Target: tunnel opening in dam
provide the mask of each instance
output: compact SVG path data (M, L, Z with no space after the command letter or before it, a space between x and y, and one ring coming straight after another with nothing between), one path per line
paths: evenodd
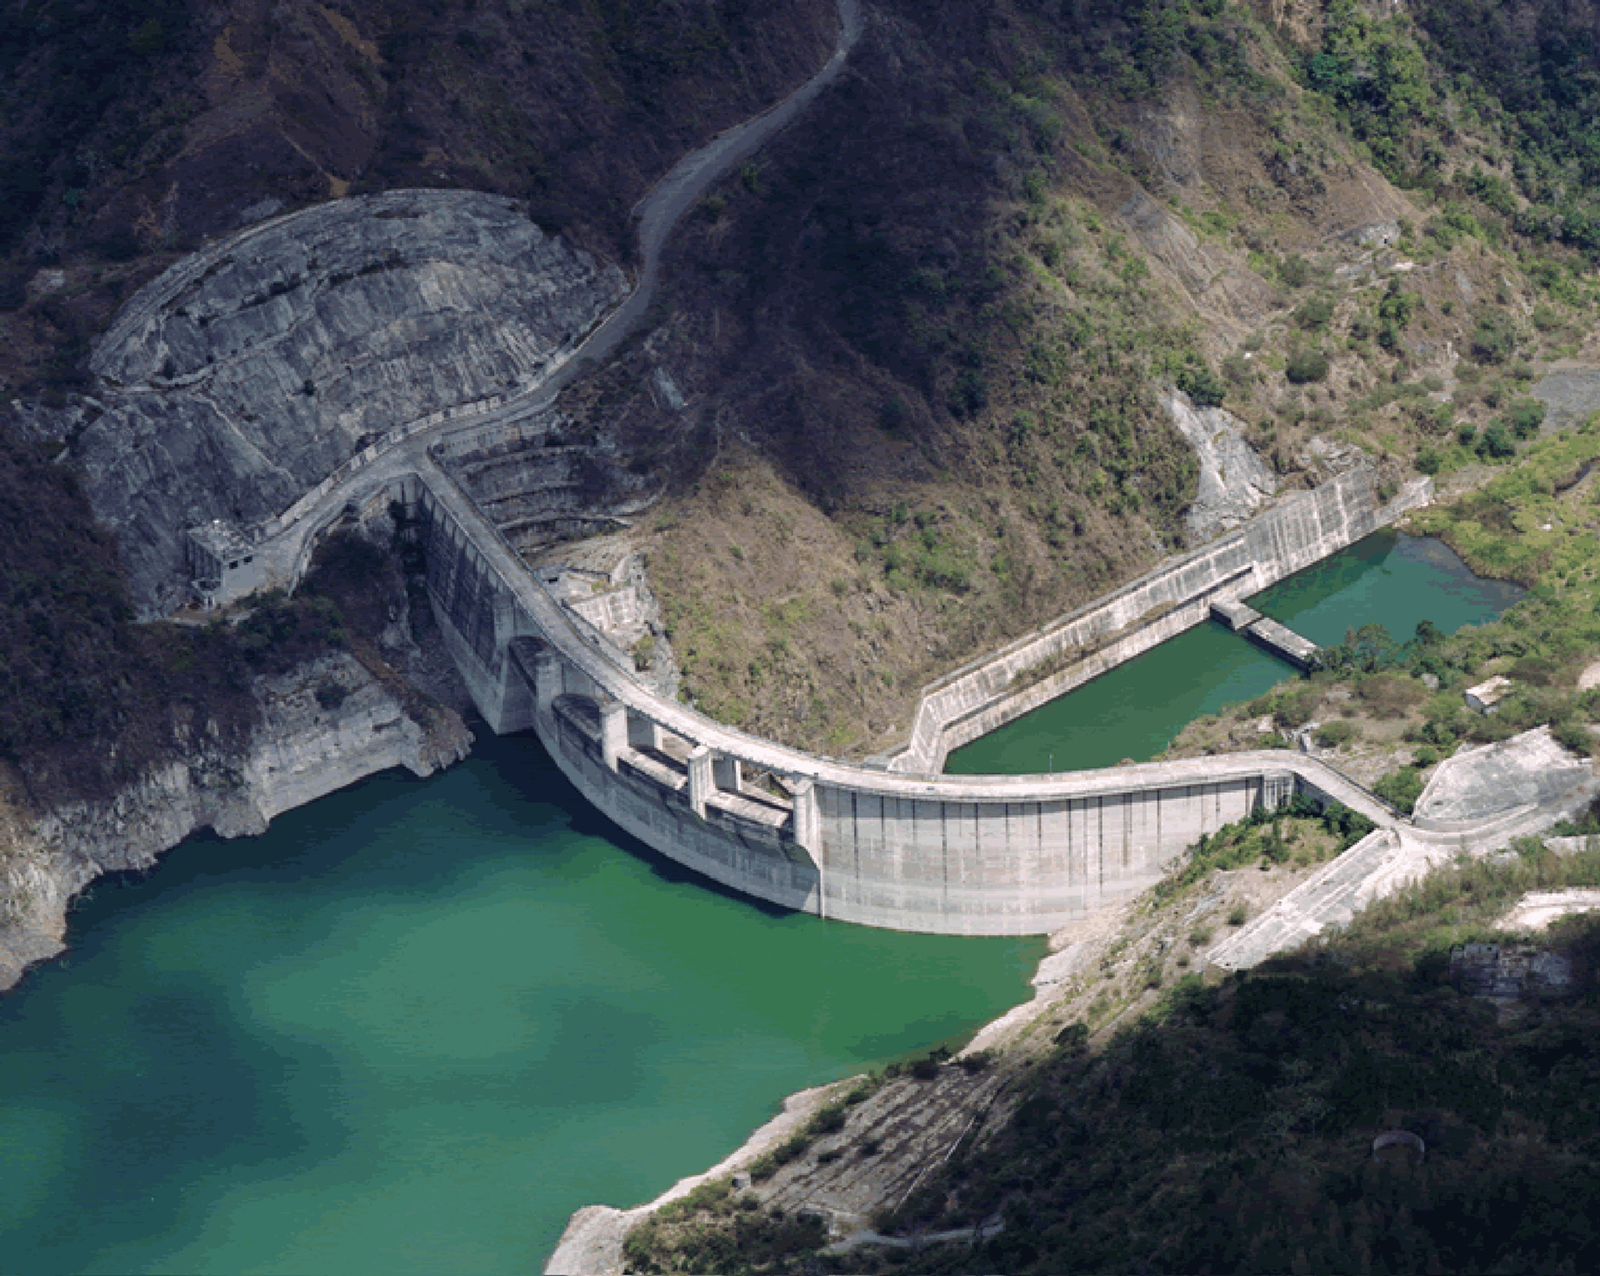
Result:
M1054 773L1156 758L1193 720L1259 696L1294 674L1297 667L1221 624L1207 623L1188 630L951 752L944 770L955 775ZM1349 630L1380 623L1398 640L1409 640L1423 620L1448 633L1498 618L1524 594L1519 586L1476 576L1443 541L1382 530L1246 600L1254 610L1322 647L1341 642Z

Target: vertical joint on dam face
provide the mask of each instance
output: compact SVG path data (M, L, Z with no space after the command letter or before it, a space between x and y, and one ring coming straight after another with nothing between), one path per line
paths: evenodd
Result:
M561 692L562 684L559 654L552 645L541 639L529 640L533 659L535 703L538 714L544 716L552 712L554 701Z
M619 700L607 697L600 701L599 706L601 744L603 760L607 768L614 773L618 770L621 756L628 746L628 714L626 706Z
M820 865L822 856L822 830L820 806L814 782L808 779L801 779L792 786L793 799L792 834L795 843L804 850Z
M496 650L502 650L519 634L518 611L514 598L507 593L496 591L491 602L493 632Z
M700 744L690 752L687 761L688 791L691 808L697 817L704 820L706 815L707 802L715 787L713 769L713 754L709 747Z

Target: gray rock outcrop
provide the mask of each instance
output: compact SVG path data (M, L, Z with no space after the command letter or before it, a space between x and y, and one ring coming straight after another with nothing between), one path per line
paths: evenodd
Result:
M138 608L153 615L180 597L184 584L183 529L215 518L246 525L279 512L367 442L430 412L536 386L627 291L622 273L538 229L512 200L468 191L403 191L337 201L262 224L174 266L131 300L91 355L95 383L73 430L72 450L98 517L118 534Z
M397 767L425 776L466 756L472 737L454 712L407 701L347 653L321 659L280 677L259 680L254 689L263 713L245 748L225 749L202 730L184 759L155 767L106 801L70 802L28 822L0 801L0 989L13 985L28 965L59 953L65 945L66 915L71 898L101 874L150 867L159 855L196 831L209 828L226 838L260 833L276 816L377 772Z
M1193 448L1200 468L1196 499L1185 517L1191 543L1203 543L1242 525L1271 500L1277 489L1275 474L1243 437L1243 422L1221 407L1197 407L1186 393L1171 388L1163 402L1175 426Z

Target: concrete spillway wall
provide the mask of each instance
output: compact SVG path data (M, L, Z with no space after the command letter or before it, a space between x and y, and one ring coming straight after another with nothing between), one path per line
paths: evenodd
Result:
M570 782L616 824L662 854L732 888L785 907L886 928L959 934L1045 933L1146 888L1201 837L1261 809L1276 809L1298 793L1354 807L1383 824L1393 820L1387 808L1323 763L1300 755L1273 751L1053 776L912 776L832 761L738 732L653 692L536 580L463 490L436 468L406 482L402 497L423 540L429 596L456 662L488 723L497 731L534 730Z
M909 773L938 773L949 752L988 733L1205 620L1214 602L1249 596L1359 540L1428 501L1432 489L1428 479L1412 482L1387 504L1381 500L1372 470L1361 466L1313 490L1293 495L1230 535L1168 563L1110 595L928 686L919 702L907 746L889 759L890 770Z

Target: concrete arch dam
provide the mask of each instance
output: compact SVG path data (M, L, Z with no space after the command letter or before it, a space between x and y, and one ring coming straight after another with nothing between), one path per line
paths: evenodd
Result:
M660 853L733 889L781 906L832 918L893 929L971 935L1045 933L1149 887L1199 838L1259 810L1283 807L1299 792L1321 803L1340 802L1389 828L1396 818L1383 804L1323 762L1287 751L1265 751L1061 775L960 777L890 772L814 756L726 727L640 683L629 661L529 571L501 532L449 474L427 459L400 482L400 496L423 543L428 592L448 645L483 717L497 733L533 729L567 778L606 816ZM1273 535L1295 528L1327 540L1318 501L1347 511L1351 485L1345 481L1296 498ZM1341 524L1348 542L1370 531L1376 513ZM1216 581L1191 582L1207 598Z

